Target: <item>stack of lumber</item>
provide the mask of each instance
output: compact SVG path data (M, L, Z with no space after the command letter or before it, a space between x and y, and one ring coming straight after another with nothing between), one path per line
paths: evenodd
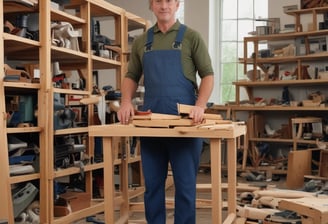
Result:
M189 116L190 112L193 107L192 105L178 104L177 103L178 115L166 114L158 113L154 113L150 111L136 111L132 122L133 125L141 127L161 127L166 128L184 126L195 126L192 119ZM229 120L223 120L222 116L218 114L211 114L205 113L203 117L204 117L202 124L197 124L198 127L214 128L218 125L230 124L233 123Z

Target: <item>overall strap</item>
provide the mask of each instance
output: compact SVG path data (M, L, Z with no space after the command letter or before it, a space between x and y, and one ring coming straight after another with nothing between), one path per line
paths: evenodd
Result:
M178 49L181 48L181 45L183 38L185 32L187 27L183 24L181 24L179 28L179 30L177 34L175 42L173 43L173 47L174 49Z
M181 24L178 31L176 38L172 45L173 49L180 49L183 38L185 32L187 27L183 24ZM147 40L145 46L145 51L150 51L152 47L153 40L154 34L153 36L154 28L155 27L151 27L147 32Z
M147 40L145 46L145 51L150 51L152 47L153 39L154 34L153 36L154 28L155 27L151 27L147 32Z

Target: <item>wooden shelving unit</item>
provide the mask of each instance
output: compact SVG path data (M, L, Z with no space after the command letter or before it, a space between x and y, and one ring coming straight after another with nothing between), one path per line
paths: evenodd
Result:
M328 30L319 30L318 25L318 16L328 12L328 7L315 8L289 11L285 13L294 16L296 27L304 26L301 22L301 17L306 14L311 14L313 22L312 30L305 31L245 37L244 40L244 57L238 60L244 65L244 74L248 74L248 79L237 81L233 83L236 89L236 98L235 102L217 109L217 110L230 109L232 118L237 120L241 117L248 122L248 156L254 156L255 151L260 154L257 163L253 161L253 168L261 169L260 162L261 153L258 149L259 144L269 144L272 151L277 151L281 148L290 148L290 150L296 150L302 148L316 148L316 141L327 141L324 137L324 135L310 139L296 138L292 134L292 119L324 118L328 108L324 99L320 106L302 106L301 102L308 99L309 93L317 91L325 95L326 91L325 87L328 83L328 80L313 76L305 79L302 69L304 65L315 64L324 65L328 57L328 53L325 49L318 52L311 52L311 39L328 35ZM283 46L285 40L285 46L294 42L296 47L295 52L299 54L300 42L305 52L301 54L282 56L273 54L275 49L270 49L270 46ZM297 101L297 105L271 103L273 99L281 99L284 87L289 90L291 101ZM278 69L289 67L294 67L295 74L295 78L291 79L282 79ZM262 48L265 43L271 51L272 55L261 56L260 51L260 44ZM269 135L265 129L265 125L268 125L280 133L273 135ZM269 68L276 67L273 71L274 78L271 78ZM246 93L248 100L242 100L243 92ZM258 76L258 70L265 75ZM261 98L263 103L258 103ZM280 158L286 161L288 158ZM298 125L304 125L302 122Z
M14 82L4 82L5 73L1 73L0 90L1 88L0 107L2 118L0 129L0 139L2 143L0 173L2 183L0 187L0 196L6 203L0 211L0 220L6 220L10 223L14 223L15 216L14 211L12 192L13 187L33 182L38 188L38 194L33 200L39 201L40 213L39 218L41 223L70 223L82 218L106 211L103 200L93 197L95 188L94 174L104 169L104 161L95 161L95 138L89 136L88 125L96 125L95 104L84 105L75 99L74 105L69 101L73 98L79 99L91 97L93 89L93 71L109 69L114 69L118 88L127 65L128 45L128 38L127 33L135 29L147 30L145 20L103 0L72 0L60 10L52 7L51 1L41 1L34 7L24 6L18 3L6 3L1 0L0 11L3 15L0 21L3 25L5 20L14 18L20 15L38 14L39 38L34 40L8 33L1 30L2 41L0 41L0 49L4 49L0 57L0 66L4 67L5 63L14 66L22 66L26 64L32 64L39 74L38 83ZM22 137L26 140L34 141L39 149L38 171L21 175L10 176L7 136ZM55 204L58 193L56 183L76 177L81 178L82 190L89 197L83 203L87 205L66 215L55 216ZM95 55L92 48L91 39L91 18L108 18L113 25L114 45L107 48L119 55L113 59ZM29 127L8 126L8 96L33 96L37 114L33 126ZM84 164L78 168L76 163L72 163L66 168L55 167L55 149L63 139L74 140L74 144L83 145ZM73 30L79 33L78 41L79 45L78 49L62 46L54 46L53 41L53 31L49 24L63 22L71 24ZM131 155L127 153L127 159L118 154L123 150L130 151L130 139L115 145L117 156L110 166L125 166L126 171L129 164L140 163L140 154ZM57 126L55 106L58 106L54 100L58 95L60 100L60 106L73 111L75 115L73 125L67 127ZM54 84L54 62L59 62L61 72L65 73L69 78L75 74L80 78L79 83L69 83L68 88L61 85ZM140 188L136 191L131 190L130 194L133 198L143 192L142 181L142 175L140 182ZM127 183L122 180L121 188Z

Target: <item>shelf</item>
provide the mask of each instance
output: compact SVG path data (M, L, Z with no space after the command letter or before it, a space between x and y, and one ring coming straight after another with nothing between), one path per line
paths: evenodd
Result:
M6 130L8 134L23 133L37 133L42 131L42 128L40 127L24 127L20 128L14 127L16 128L7 128Z
M6 184L1 185L0 197L6 201L5 208L0 211L0 220L8 220L8 224L14 222L12 188L14 184L18 186L26 182L36 182L39 192L37 197L33 199L40 201L40 223L72 223L82 218L106 212L104 202L94 199L95 175L103 175L105 168L112 169L118 167L128 177L128 163L141 163L140 154L132 158L127 153L125 158L117 157L112 161L107 161L99 155L97 142L94 136L89 136L89 126L97 123L96 104L81 104L79 99L90 97L93 91L94 79L93 73L98 70L114 70L113 76L117 79L117 83L120 83L127 65L123 51L128 43L125 34L131 30L137 29L146 30L146 20L131 13L104 0L70 0L67 4L59 3L60 9L52 8L51 1L38 0L38 6L30 7L12 3L6 3L2 0L0 10L5 19L12 20L23 13L28 13L38 14L39 41L29 39L1 31L2 40L0 47L3 51L1 66L7 63L11 66L22 67L26 65L32 65L40 70L40 77L33 79L33 83L21 82L10 82L1 80L0 109L4 119L0 128L0 140L4 148L8 148L8 135L15 137L21 137L26 142L36 144L39 149L39 173L10 176L8 150L4 150L0 155L3 160L0 171L0 175ZM55 185L63 179L82 174L81 179L84 185L82 190L91 195L90 207L73 212L63 217L54 217L54 196L59 196ZM110 33L113 44L105 48L116 53L112 58L105 58L94 55L91 42L91 27L92 17L110 23ZM78 32L79 51L53 45L51 24L56 22L66 22L71 24L74 30ZM56 169L54 162L57 154L53 152L59 145L72 144L83 144L82 152L74 152L79 160L82 154L90 161L81 168L73 166L73 158L67 168ZM19 97L25 95L33 97L32 113L37 112L37 117L33 117L33 127L7 127L7 112L16 111L22 112L18 108L25 105ZM140 195L144 189L142 185L134 191L127 186L121 187L115 191L120 195L114 199L117 205L129 199L129 195ZM117 143L115 150L123 154L123 148L128 150L129 145L123 141ZM53 129L67 125L57 127L55 122L67 122L68 120L74 124L67 124L73 128ZM60 97L59 102L64 110L53 111L56 97ZM54 85L53 75L61 75L58 79ZM120 218L118 220L128 219L128 215ZM68 85L64 85L60 82L69 83ZM93 162L104 160L103 162L95 163ZM125 21L129 21L127 27ZM54 63L58 63L58 69ZM87 161L82 158L81 162Z
M88 131L88 127L78 127L74 128L70 128L57 130L54 131L54 135L61 135L76 134L87 133Z
M10 177L10 184L15 184L28 181L38 180L40 178L40 174L38 173L32 173L34 174L29 174L13 176Z
M6 56L8 60L29 60L33 61L35 60L39 60L39 50L40 44L38 41L32 40L22 37L6 33L3 33L4 45L6 46L4 49L4 53Z
M33 83L15 82L3 82L6 92L11 92L14 94L20 94L30 92L31 90L35 90L36 91L40 89L41 85L38 83Z
M231 105L229 106L232 110L237 111L315 111L328 111L328 107L312 107L294 106L253 106L244 105L246 106L240 105Z
M81 173L81 168L79 167L67 167L69 168L62 169L58 169L55 171L54 172L52 178L57 178ZM83 169L84 171L82 172L94 171L92 170L102 169L104 165L103 163L95 163L93 164L88 164L84 165Z
M254 167L250 167L246 166L244 157L242 166L249 170L255 170L259 169L258 165L262 161L274 161L271 157L279 160L278 154L289 154L291 150L295 150L307 148L311 149L317 147L317 141L313 139L306 140L302 138L304 133L298 134L298 138L293 138L296 127L302 130L303 124L294 124L292 119L306 120L307 117L314 116L321 119L325 118L328 110L326 103L327 97L319 98L327 95L326 87L328 83L328 79L306 79L316 75L314 67L319 69L327 67L328 52L321 48L312 54L312 40L319 37L325 38L328 34L328 30L318 30L318 22L317 15L328 12L328 7L322 7L318 8L306 9L289 11L285 13L294 17L296 28L302 28L301 20L301 16L307 14L311 14L313 24L312 29L304 32L293 32L256 36L244 37L244 51L243 58L239 58L239 62L243 64L244 72L246 79L233 82L236 90L235 102L231 102L224 106L215 107L214 110L222 111L225 109L231 113L232 120L245 120L248 126L248 133L243 146L248 149L248 159ZM305 100L309 100L317 93L320 106L289 106L289 102L292 105L298 105ZM320 124L310 127L304 125L310 133L315 128L317 136L321 139L325 139L328 137L322 133L317 133L321 129L319 125L324 125L320 120ZM292 80L282 80L281 76L287 71L294 75ZM296 46L291 51L286 53L282 47L292 43ZM263 46L267 43L268 56L259 53ZM257 105L257 101L256 96L263 99L263 105ZM281 55L293 55L293 56L277 56L271 57L271 53L281 53ZM258 143L266 143L264 147L269 147L262 149L258 148ZM288 87L288 91L282 91L282 87ZM265 150L265 155L263 159L261 150ZM260 78L255 72L260 69ZM300 55L294 56L293 51ZM273 129L276 134L271 136ZM285 167L289 161L284 161ZM272 105L265 104L273 101ZM311 70L307 66L313 66Z
M328 80L322 79L308 79L304 80L287 80L267 81L258 81L242 80L235 82L232 83L237 86L254 87L261 87L280 86L302 86L321 85L326 85L328 84Z
M105 208L104 202L94 201L93 201L91 206L87 208L74 212L73 212L66 216L56 218L50 223L57 224L68 223L72 223L78 219L80 217L86 217L91 216L95 214L103 212Z
M53 61L60 61L64 64L62 65L69 64L73 64L77 67L85 67L86 64L88 59L88 54L86 53L77 51L62 47L52 46L51 47L52 51L51 52L51 56Z
M293 144L294 142L295 141L300 144L310 144L314 145L316 144L316 140L311 140L297 139L294 140L292 139L273 138L249 138L249 141L260 142L269 142L282 143L286 143Z
M293 15L291 16L306 14L313 14L314 12L317 13L324 13L328 11L328 7L314 7L316 8L303 9L295 10L291 10L284 12L288 15Z
M5 2L4 0L3 7L3 11L7 13L29 13L38 11L38 5L33 6L29 6L13 2Z
M76 16L68 14L68 13L55 9L51 9L51 19L54 21L63 21L71 23L73 25L85 24L87 23L86 20Z
M257 58L255 63L255 59L249 58L245 59L241 58L238 62L250 64L256 63L261 64L277 64L284 63L282 64L294 62L295 63L301 62L322 61L326 61L328 57L328 52L322 52L320 53L316 53L300 56L285 56L262 58Z
M299 32L294 32L275 34L266 35L254 36L246 37L244 38L244 42L251 42L270 41L276 41L287 40L304 37L323 36L328 34L328 30L319 30L317 31Z
M110 59L104 58L94 55L92 56L92 60L93 68L96 69L114 69L118 68L123 64L119 61L118 61Z

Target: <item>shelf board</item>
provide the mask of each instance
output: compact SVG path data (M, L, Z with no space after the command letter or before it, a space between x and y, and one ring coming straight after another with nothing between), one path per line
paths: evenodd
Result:
M101 17L104 16L114 16L114 17L122 15L124 11L123 9L108 2L106 2L102 0L88 0L89 3L90 1L90 8L91 16ZM111 10L108 10L109 9Z
M81 169L78 167L67 167L69 168L59 169L53 172L53 178L57 178L65 176L68 176L73 174L77 174L81 172ZM101 163L88 164L84 166L84 172L87 172L99 169L103 169L103 167L104 165L102 161Z
M21 93L25 93L29 90L26 89L32 89L36 90L40 89L41 86L40 83L35 83L17 82L4 82L4 87L6 87L5 91L12 91L16 94Z
M268 137L266 138L249 138L249 141L260 142L269 142L286 143L294 143L294 140L292 139L273 138L268 138ZM296 143L299 144L311 144L316 145L316 140L308 140L300 139L296 139Z
M301 86L320 85L327 85L328 83L328 79L308 79L304 80L287 80L267 81L256 81L244 80L240 80L232 83L237 86L252 87L266 87L273 86L271 87L284 86Z
M86 96L90 95L90 92L88 91L81 90L67 89L57 88L53 88L54 93L58 93L72 95L88 95Z
M51 19L54 21L63 21L71 23L72 25L79 24L86 24L86 20L76 16L66 13L66 12L51 8Z
M88 54L84 52L72 50L72 49L65 48L63 47L51 46L51 57L53 61L59 61L61 65L70 64L74 64L76 68L77 67L82 67L83 69L87 63L88 58Z
M23 127L19 128L15 127L13 128L10 127L6 129L6 130L8 134L23 133L30 133L34 132L35 133L43 131L41 127Z
M313 8L303 9L293 10L289 10L285 12L285 14L294 16L296 15L307 14L311 14L315 12L317 13L321 13L328 12L328 7L315 7Z
M54 135L63 135L72 134L87 133L88 131L88 127L78 127L74 128L69 128L57 130L54 130Z
M82 218L80 217L86 217L91 216L95 214L103 212L105 209L104 202L102 201L92 201L92 205L90 207L79 210L71 213L65 216L55 218L53 222L50 223L56 224L69 223L73 223L73 222L78 220Z
M327 60L328 56L328 52L321 52L319 53L315 53L306 55L296 56L282 56L263 58L257 58L256 60L252 58L248 58L246 59L240 58L239 61L241 63L254 64L252 63L263 64L274 64L285 63L289 63L293 62L296 63L299 61L322 61Z
M38 5L32 5L30 6L14 2L4 1L3 2L3 11L6 13L27 13L36 12L38 9Z
M122 62L114 60L97 56L96 55L92 55L92 60L93 68L96 69L116 69L120 67Z
M316 31L298 32L293 32L274 34L266 35L254 36L246 37L245 36L244 41L250 42L257 41L275 41L288 40L296 38L314 36L323 36L328 34L328 30L320 30Z
M14 184L28 181L37 180L40 178L40 174L38 173L32 173L34 174L29 174L13 176L10 177L10 184Z
M39 60L39 54L40 42L22 37L15 35L7 33L3 33L4 45L4 56L5 54L8 60L31 60L29 61Z
M248 106L238 105L231 105L227 107L229 107L234 111L328 111L328 107L312 107L294 106L278 106L280 105L274 106L252 106L246 105Z
M291 143L292 145L293 141L292 139L273 138L249 138L249 141L260 142L270 142L285 143Z
M145 27L147 27L147 21L144 19L134 14L129 12L125 12L125 15L128 20L128 32L139 29L145 30Z

